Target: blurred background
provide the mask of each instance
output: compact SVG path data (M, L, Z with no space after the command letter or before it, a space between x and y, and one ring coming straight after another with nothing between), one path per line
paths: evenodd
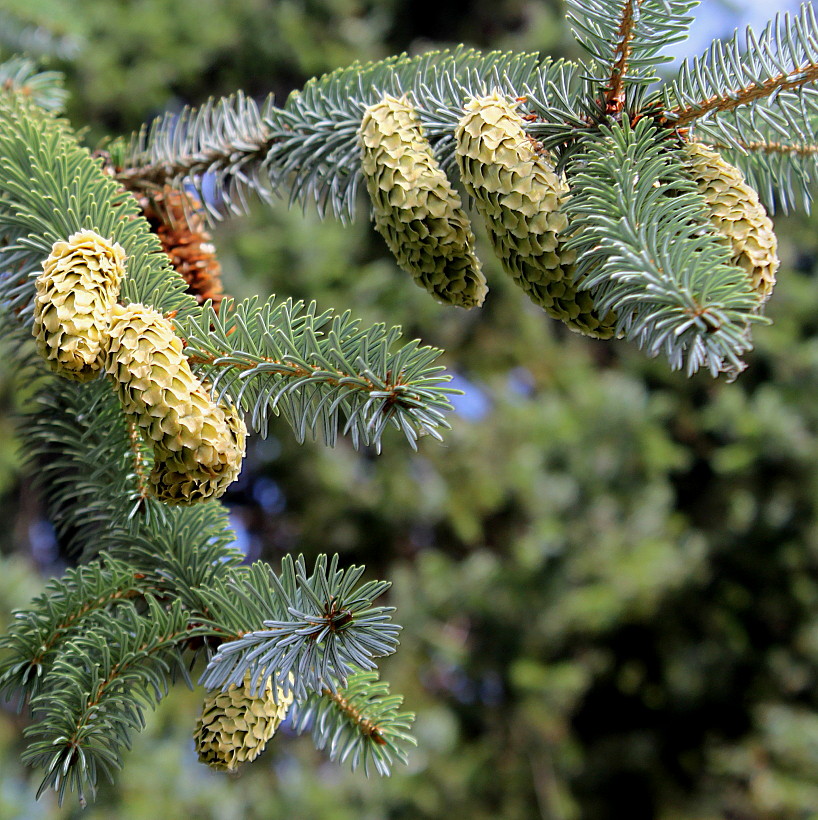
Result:
M397 268L368 222L363 201L358 222L346 227L283 207L260 208L215 230L228 293L290 295L404 327L406 336L446 348L445 362L462 390L444 445L424 440L417 455L396 435L386 440L384 455L296 443L283 422L265 442L254 437L241 479L227 497L242 550L277 564L284 553L340 553L345 564L366 563L369 575L394 581L389 598L404 629L400 651L383 664L383 674L417 714L418 747L390 779L367 778L332 764L284 726L263 757L235 778L212 772L196 762L190 734L203 692L175 689L137 739L120 775L86 811L33 798L39 778L18 764L24 718L0 709L0 819L5 820L206 818L359 820L443 818L690 820L818 817L818 242L814 219L777 216L783 266L768 312L776 324L757 330L748 370L733 384L675 374L625 343L585 340L550 320L502 275L486 243L481 250L491 288L485 308L469 313L437 305ZM31 53L68 74L69 116L93 147L106 135L127 133L158 114L241 88L259 98L273 90L282 99L308 77L349 63L454 44L578 56L557 0L241 0L0 0L0 57L23 38ZM14 413L25 390L0 357L0 628L66 564L16 450ZM793 4L704 0L689 43L676 54L699 54L710 40Z

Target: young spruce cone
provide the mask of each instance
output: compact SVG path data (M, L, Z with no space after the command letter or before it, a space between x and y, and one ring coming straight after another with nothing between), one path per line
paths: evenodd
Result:
M417 283L442 302L468 308L481 305L488 289L479 262L473 251L474 239L468 218L462 209L460 199L434 157L430 145L423 135L419 118L407 98L385 96L380 102L369 107L364 114L360 130L363 171L373 206L375 227L385 240L401 268L411 274Z
M463 183L484 218L495 250L505 270L536 304L574 330L598 338L613 337L615 320L612 313L599 317L589 291L579 291L574 283L575 253L562 247L568 220L560 207L568 189L559 179L549 161L537 153L523 128L522 119L511 102L496 91L490 95L472 99L467 105L455 132L457 158Z
M140 304L114 305L110 327L110 341L106 359L106 372L111 376L125 412L133 416L154 449L155 464L151 479L152 491L164 502L174 504L189 504L220 496L239 473L244 452L246 429L235 408L226 409L212 401L206 388L192 372L171 322L152 309Z
M168 450L158 444L154 449L154 466L150 476L151 490L154 496L165 503L173 505L188 505L223 495L229 485L238 477L245 451L246 427L237 408L233 406L226 408L214 404L215 410L223 412L232 445L217 453L215 462L201 461L201 448L194 450L184 448L176 452Z
M281 688L277 688L277 703L272 698L272 687L270 681L257 698L250 695L250 677L246 677L242 687L231 685L227 691L213 691L206 696L201 714L197 721L194 736L196 747L200 761L217 770L234 771L240 763L252 761L259 755L284 719L293 700L292 691L286 696Z
M110 310L118 297L120 282L125 272L125 253L122 247L90 230L84 230L54 244L51 253L43 263L43 272L36 280L33 332L39 353L48 361L52 370L70 379L85 382L97 376L103 365L104 349L107 343Z
M707 203L711 221L717 231L729 242L732 252L732 262L745 270L751 279L752 287L762 304L768 299L774 287L779 261L777 253L777 240L772 223L753 188L747 184L741 171L723 159L717 151L699 143L686 143L685 149L690 174L697 184Z

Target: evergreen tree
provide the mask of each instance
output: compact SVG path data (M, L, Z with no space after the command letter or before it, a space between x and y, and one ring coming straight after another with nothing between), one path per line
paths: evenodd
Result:
M549 314L584 334L633 339L651 355L665 354L672 367L737 375L770 293L777 265L775 235L748 178L769 208L808 201L813 172L812 87L818 69L811 7L769 26L743 53L737 41L712 48L658 92L652 89L661 46L682 37L693 2L624 2L619 9L587 1L569 5L569 16L590 60L584 65L524 55L455 50L352 67L312 81L278 108L270 98L260 108L242 94L169 118L95 159L79 144L71 126L55 114L62 102L58 79L20 60L6 63L0 111L0 211L5 335L18 341L15 356L40 384L37 404L24 424L28 451L38 463L52 521L81 562L24 613L5 641L3 687L33 710L27 761L45 768L43 785L92 794L99 772L111 773L148 707L200 656L207 664L201 680L209 689L244 692L237 708L255 714L257 701L294 702L297 727L311 726L318 746L384 773L404 754L409 718L373 675L375 659L395 651L397 640L389 609L374 604L385 583L358 584L363 570L320 559L314 569L286 558L279 574L264 564L241 565L218 500L213 452L234 470L246 413L250 430L265 435L271 414L282 414L299 440L315 435L332 445L339 433L378 451L387 426L399 428L411 445L446 428L447 380L435 363L439 352L413 342L398 347L399 332L285 301L208 302L214 287L172 269L173 249L198 243L201 263L202 218L242 212L246 196L289 190L291 198L347 220L354 215L357 190L366 179L376 223L403 267L438 298L472 307L481 276L466 217L447 174L462 181L511 280ZM149 211L176 236L163 246L141 214ZM224 750L247 741L242 728L221 724ZM108 265L127 269L101 283L91 275ZM82 365L69 358L90 339ZM57 374L46 376L43 353Z

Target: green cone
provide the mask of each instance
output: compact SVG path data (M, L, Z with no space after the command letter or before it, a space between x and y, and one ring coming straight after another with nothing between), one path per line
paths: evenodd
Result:
M595 310L590 292L578 290L574 282L575 253L563 248L568 222L561 206L568 189L559 179L547 158L537 152L523 129L522 120L513 103L498 92L469 101L455 133L457 160L464 185L484 218L495 250L505 270L530 298L551 316L564 322L573 330L598 338L611 338L614 333L615 318L612 313L602 316Z
M423 135L419 119L407 98L387 97L366 109L360 129L362 168L373 206L375 227L384 238L401 268L411 274L417 283L442 302L467 308L482 305L487 289L479 261L473 251L474 239L468 218L462 209L460 199L434 157L430 145Z

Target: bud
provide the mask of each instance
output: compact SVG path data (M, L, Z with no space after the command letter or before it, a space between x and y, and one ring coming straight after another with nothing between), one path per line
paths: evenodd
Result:
M385 240L401 268L411 274L417 283L442 302L467 308L482 305L487 289L479 261L473 251L474 239L468 218L462 209L460 199L434 157L431 147L423 135L420 119L406 97L399 99L388 95L365 110L360 130L362 168L373 207L375 227Z
M272 686L269 680L257 697L251 694L250 678L248 673L242 686L230 685L227 691L213 691L206 696L201 714L196 723L194 738L199 760L212 768L225 771L235 771L239 763L252 761L259 755L284 719L293 700L292 691L287 696L278 686L276 701L272 695Z
M747 184L740 170L723 159L717 151L699 143L687 143L684 147L689 171L706 201L711 222L717 231L729 244L732 254L731 261L745 270L750 278L752 287L762 304L770 297L776 280L776 273L780 263L777 253L777 242L772 223L755 190Z
M52 370L70 379L83 382L94 378L102 369L104 349L108 335L109 313L118 296L121 278L125 275L125 253L122 247L89 230L73 233L68 239L54 243L51 253L43 263L43 272L36 280L33 332L39 353L48 361Z
M569 221L561 208L569 189L560 180L548 158L538 153L523 128L523 121L512 103L496 91L487 96L475 98L465 105L465 113L455 131L457 160L464 185L485 220L492 243L504 269L532 300L551 316L564 322L573 330L598 338L610 338L614 335L615 316L611 313L600 317L588 291L579 290L574 282L576 253L563 248Z

